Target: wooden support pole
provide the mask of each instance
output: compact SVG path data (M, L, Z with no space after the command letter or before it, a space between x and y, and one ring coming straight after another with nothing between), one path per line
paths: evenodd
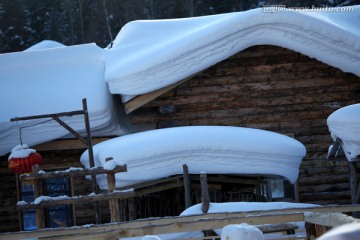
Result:
M357 171L357 167L356 162L348 162L349 168L349 176L351 195L352 203L355 204L356 204L356 198L358 186Z
M192 205L191 202L191 184L189 176L188 167L185 163L183 166L183 171L184 187L185 203L185 207L186 209L190 207Z
M202 209L203 213L207 213L209 209L210 203L209 192L208 190L207 175L205 172L201 172L200 174L201 190L201 195Z
M129 216L129 220L135 220L137 219L136 208L135 202L135 198L129 198L128 201L128 208Z
M42 208L36 208L36 223L37 229L41 229L45 228L45 220L44 209ZM42 195L41 182L40 180L35 180L33 181L34 191L34 198L37 198L41 196ZM39 165L34 165L32 168L33 173L36 173L40 171Z
M207 213L209 209L210 205L210 200L208 186L207 179L207 175L205 172L201 172L200 174L201 190L201 195L202 209L203 213ZM213 230L203 230L203 231L205 237L210 236L214 236L214 234Z
M119 208L119 204L118 199L110 199L109 201L109 205L111 218L111 222L118 222L120 221ZM115 174L113 173L109 173L108 175L107 173L108 188L108 192L110 193L115 191L116 187L116 183ZM112 156L111 158L107 158L106 161L109 161L113 159Z
M90 123L88 114L87 103L86 99L83 99L82 102L83 107L84 115L85 126L87 134L87 146L89 158L89 163L91 168L94 167L94 158L92 144L92 140L90 127ZM99 204L98 202L95 202L94 206L95 212L95 219L97 224L101 224L101 218ZM96 177L93 173L91 176L92 186L92 191L97 194L99 191L98 192L98 187L96 181Z

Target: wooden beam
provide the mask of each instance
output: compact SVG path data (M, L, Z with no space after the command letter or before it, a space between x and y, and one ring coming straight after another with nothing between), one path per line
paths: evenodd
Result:
M104 200L117 199L123 199L130 198L135 196L135 192L131 189L127 191L115 191L110 193L106 193L90 195L73 197L63 197L65 198L50 197L45 200L44 200L37 204L33 202L32 203L20 204L16 206L17 210L21 210L33 208L39 209L57 205L67 205L80 203L87 202L95 202Z
M360 219L357 219L345 214L337 212L338 213L311 213L305 214L305 222L309 223L331 227L333 227L348 223L356 222L360 223Z
M128 114L139 108L149 102L180 85L185 82L189 80L200 73L201 72L199 72L188 77L175 83L161 89L138 96L134 98L126 103L125 104L125 112Z
M73 169L61 171L37 173L25 174L20 176L20 180L23 181L32 181L37 179L41 180L54 178L67 177L74 177L90 175L95 174L104 174L113 173L126 172L127 170L127 166L125 165L120 165L111 170L104 169L103 167L100 167L88 169L83 169L81 168L77 169Z

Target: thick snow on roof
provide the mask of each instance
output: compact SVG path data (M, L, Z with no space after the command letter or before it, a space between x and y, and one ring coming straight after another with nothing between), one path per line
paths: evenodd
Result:
M213 65L244 49L255 45L268 44L288 48L319 60L325 63L360 76L360 6L353 6L353 12L315 11L311 12L299 11L286 11L271 13L266 13L259 9L242 12L191 18L166 20L134 21L124 26L114 41L113 48L106 50L105 59L107 67L105 73L111 92L127 95L140 95L167 86Z
M119 164L127 164L128 172L116 174L117 186L124 186L183 173L183 164L188 164L190 174L198 174L202 171L212 174L265 174L283 176L293 183L297 180L300 164L306 153L305 147L299 142L287 136L267 131L240 127L204 126L181 127L153 130L124 136L105 141L94 146L95 166L104 166L106 158L111 157ZM81 155L81 161L85 167L90 168L87 151ZM101 188L107 188L106 178L99 176L98 183Z
M339 109L334 112L328 117L327 122L329 129L334 140L334 142L338 136L342 141L342 146L345 154L348 160L356 158L360 153L360 104L353 104L355 105L350 105Z
M82 99L86 97L89 113L90 123L93 135L124 134L125 130L119 127L118 113L115 106L104 77L104 65L103 50L94 44L85 44L76 46L54 48L4 54L0 54L0 103L1 107L0 116L0 155L6 154L15 146L19 144L19 128L22 128L22 141L30 146L62 137L70 133L54 121L51 121L37 125L33 125L49 119L44 119L16 122L10 122L11 118L73 111L82 109ZM77 115L72 117L62 117L61 119L77 131L85 131L84 115Z

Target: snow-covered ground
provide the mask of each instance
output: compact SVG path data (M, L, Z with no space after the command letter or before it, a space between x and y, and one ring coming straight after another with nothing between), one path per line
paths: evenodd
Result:
M293 183L297 180L301 161L306 153L305 147L298 141L287 136L267 131L247 128L218 126L194 126L190 127L181 127L153 130L124 136L105 141L95 145L93 149L94 153L95 166L104 166L106 158L111 157L118 165L126 164L129 172L116 174L117 186L124 186L140 182L166 177L177 174L182 174L182 164L188 164L190 174L198 174L202 171L212 174L263 174L283 176ZM81 155L81 161L85 167L90 168L87 151ZM98 183L102 189L107 187L106 178L98 175Z
M333 139L335 142L336 138L340 138L342 142L342 147L347 158L350 161L360 155L360 104L354 104L339 109L334 112L328 117L327 122L330 131Z
M116 37L112 48L107 50L105 55L106 67L105 78L109 85L111 92L126 95L137 95L146 93L169 85L207 68L250 46L265 44L275 45L291 49L317 59L325 63L360 76L360 17L360 6L352 6L353 12L315 11L310 12L300 11L281 11L270 13L264 13L260 8L247 11L200 17L179 19L133 21L124 26ZM131 99L128 96L123 99Z

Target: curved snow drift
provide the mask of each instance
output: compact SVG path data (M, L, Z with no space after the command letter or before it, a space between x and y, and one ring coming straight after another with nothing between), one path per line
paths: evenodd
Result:
M329 129L334 140L334 142L338 136L342 141L342 146L345 154L348 160L350 161L360 155L360 104L354 104L339 109L334 112L328 117L327 122Z
M359 16L360 6L353 6L354 12L300 12L288 11L272 13L264 13L261 9L257 9L241 12L191 18L167 20L139 21L131 22L124 26L114 41L113 48L106 50L105 58L106 63L105 78L109 84L110 92L127 95L139 95L165 87L211 66L248 47L257 45L266 44L288 48L319 60L327 64L338 68L346 72L350 72L360 76L360 20Z
M259 174L283 176L294 183L298 176L300 164L306 153L306 149L300 142L287 136L267 131L255 129L236 127L204 126L197 127L180 127L155 130L127 135L109 140L95 145L94 150L95 166L104 166L106 158L111 157L119 164L127 164L128 172L116 174L117 186L124 186L183 173L183 163L188 165L190 174L198 174L202 171L212 174ZM85 167L89 169L88 151L81 155L81 161ZM98 177L98 184L103 189L107 188L106 178Z

